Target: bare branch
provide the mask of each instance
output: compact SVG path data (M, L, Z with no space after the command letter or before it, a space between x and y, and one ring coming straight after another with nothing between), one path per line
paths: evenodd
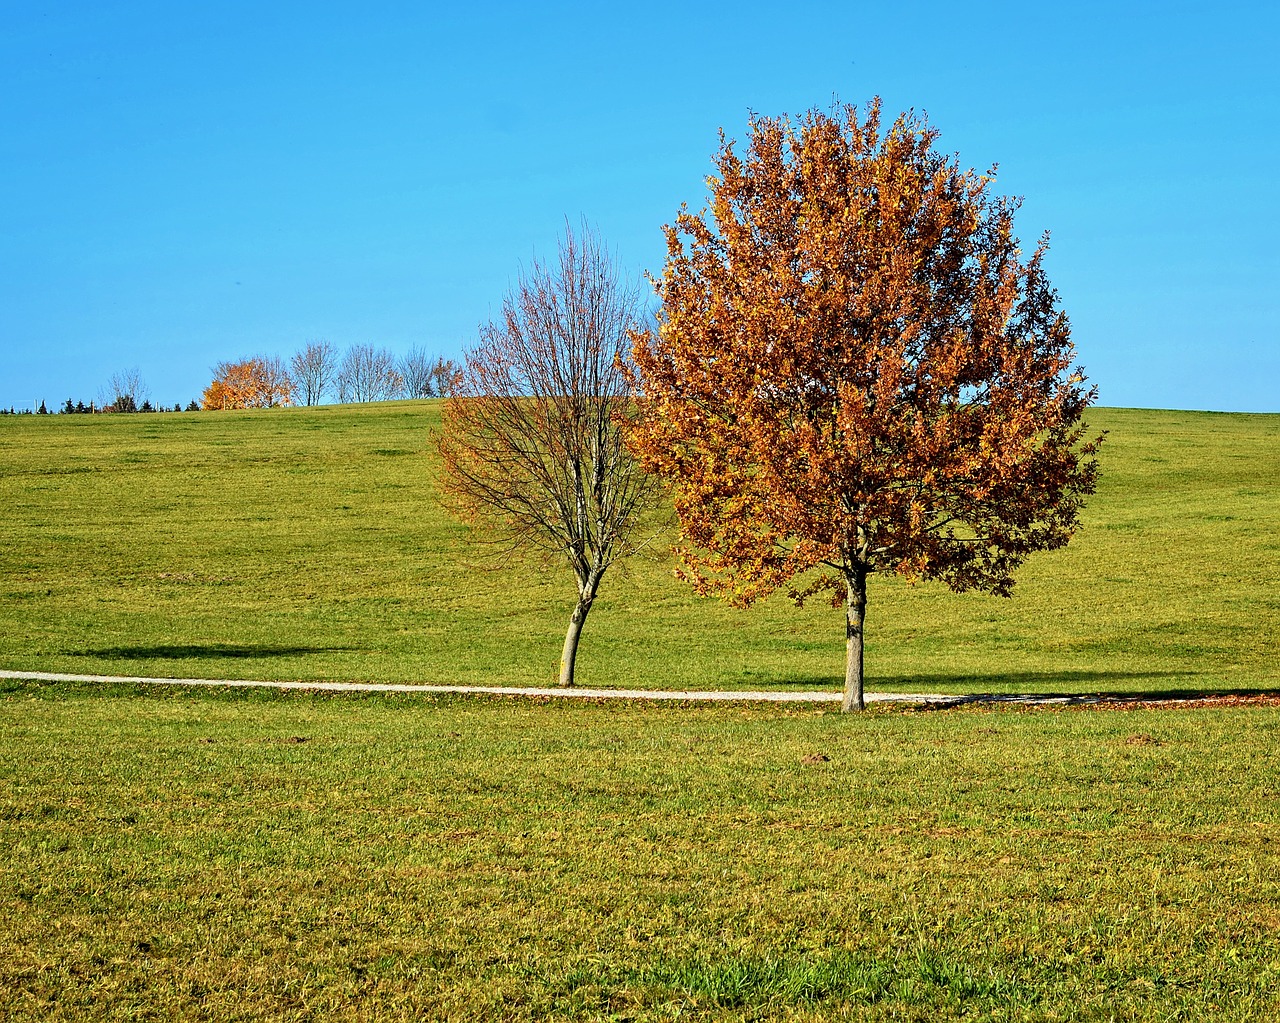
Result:
M404 381L398 369L395 357L386 348L376 348L370 344L357 344L348 349L337 371L335 380L339 403L387 401L401 395Z
M638 288L626 282L604 246L585 227L579 236L567 230L554 266L535 261L504 300L500 317L481 327L477 344L467 352L461 371L443 363L438 376L449 378L440 448L444 465L442 488L455 511L470 521L481 520L511 545L563 556L574 572L580 597L562 663L562 682L571 683L576 637L607 568L636 549L630 537L638 515L649 505L657 484L640 467L623 443L621 425L632 412L628 371L631 334L644 323Z
M296 396L302 399L302 403L308 406L320 404L324 394L332 386L337 369L337 351L329 341L321 339L307 342L304 348L293 355L290 361L291 376L295 386Z

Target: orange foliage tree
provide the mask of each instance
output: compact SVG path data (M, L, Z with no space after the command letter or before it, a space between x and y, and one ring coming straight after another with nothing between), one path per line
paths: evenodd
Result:
M718 592L745 606L787 584L795 602L827 589L846 617L845 711L863 708L863 635L869 574L880 571L1008 596L1016 570L1032 552L1062 547L1075 532L1084 498L1095 489L1097 439L1085 438L1082 415L1095 396L1074 361L1068 323L1042 267L1048 236L1026 257L1012 231L1018 201L990 194L992 179L934 151L937 132L921 118L904 114L882 132L878 99L867 108L752 121L745 155L722 139L707 212L682 211L666 232L669 258L657 287L662 305L656 333L637 333L634 348L640 394L630 443L644 465L672 482L686 575L701 592Z
M265 408L292 404L293 385L281 359L272 357L252 357L236 362L221 362L214 367L214 379L202 395L202 407L207 410Z

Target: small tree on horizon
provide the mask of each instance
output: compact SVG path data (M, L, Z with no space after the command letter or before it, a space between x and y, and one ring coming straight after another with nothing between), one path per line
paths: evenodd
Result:
M137 412L139 408L149 398L149 390L143 381L139 370L136 367L114 373L108 379L107 384L100 390L99 411L127 413Z
M433 358L422 348L414 345L400 361L398 366L403 382L403 393L405 397L422 399L446 396L459 377L461 369L453 360L440 357Z
M396 357L387 348L376 348L371 344L355 344L347 350L336 373L335 384L340 403L359 403L374 402L394 399L401 394L404 382L398 369Z
M607 569L636 549L630 537L638 513L647 505L656 485L625 448L619 423L630 412L631 392L624 366L629 362L630 333L642 326L642 308L636 288L629 286L606 249L585 227L580 237L567 230L553 266L535 261L504 300L501 318L482 326L478 343L470 350L443 406L443 421L438 443L443 460L441 488L450 508L466 522L484 524L511 549L531 550L567 560L576 580L578 597L567 628L560 665L560 685L573 686L578 641Z
M425 349L415 345L401 358L398 368L403 381L403 391L405 398L420 399L435 397L431 371L432 361Z
M902 114L882 135L878 99L860 117L852 105L833 117L812 110L800 120L753 118L745 154L722 139L708 212L681 212L667 232L668 260L657 290L663 303L657 333L637 334L634 352L641 387L631 444L646 466L672 482L686 575L701 593L718 592L743 607L788 584L796 603L826 589L846 611L845 710L863 708L863 638L869 574L885 572L1008 596L1015 571L1032 552L1063 547L1077 529L1082 501L1095 489L1097 440L1085 440L1082 414L1095 396L1075 366L1068 322L1043 271L1047 238L1026 258L1012 230L1017 201L990 195L991 180L934 151L937 132L921 118Z
M452 359L442 358L437 358L431 367L432 387L437 397L447 397L456 389L462 378L462 367Z
M337 351L329 341L320 339L307 342L303 348L292 356L290 363L291 377L295 385L296 395L305 406L319 405L324 394L332 386L337 369Z
M214 379L202 394L201 407L206 410L226 410L273 407L292 404L293 385L280 357L255 356L232 362L220 362L214 368Z

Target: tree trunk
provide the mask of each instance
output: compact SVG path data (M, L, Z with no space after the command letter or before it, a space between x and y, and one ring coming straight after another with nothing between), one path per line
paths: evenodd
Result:
M864 646L863 639L866 603L866 584L867 572L864 566L858 565L845 571L847 586L846 617L846 672L842 708L842 712L865 709L863 685L864 681Z
M574 686L574 674L577 649L583 626L593 603L599 581L599 575L589 579L586 584L580 586L580 598L571 616L564 643L561 660L559 686L564 687Z

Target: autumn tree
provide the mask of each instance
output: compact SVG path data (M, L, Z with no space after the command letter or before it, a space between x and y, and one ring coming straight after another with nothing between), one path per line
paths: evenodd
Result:
M446 397L451 394L461 381L462 369L454 360L438 357L433 362L430 369L431 379L431 389L435 397Z
M398 369L396 357L385 348L376 348L371 344L355 344L345 354L335 376L339 402L371 402L389 400L399 396L403 387L403 380Z
M869 575L880 571L1008 597L1016 570L1032 552L1063 547L1076 530L1083 499L1095 489L1097 439L1086 439L1082 415L1095 396L1074 362L1068 322L1044 273L1047 236L1027 255L1012 232L1018 200L992 195L993 172L980 175L934 149L938 133L921 118L907 113L882 132L878 100L861 115L852 105L829 116L812 110L800 120L753 118L745 154L722 138L706 212L683 211L666 230L668 259L657 287L662 305L656 333L637 335L634 353L641 391L632 444L644 464L673 483L685 571L700 592L718 592L745 606L785 585L796 602L824 590L846 611L845 710L863 708L863 636Z
M578 599L569 620L560 665L560 685L572 686L579 638L607 569L634 550L630 534L655 485L627 451L619 424L630 408L630 389L624 369L629 360L630 333L642 325L638 291L629 285L603 245L585 228L579 237L567 230L554 266L535 261L504 300L501 318L483 326L445 403L439 445L443 457L442 490L455 511L467 521L484 523L506 544L565 558L577 582Z
M292 404L293 386L282 359L276 357L256 356L233 362L220 362L214 368L214 379L202 394L201 408L208 410L266 408Z
M290 374L295 386L295 395L306 407L320 404L324 394L333 383L337 368L337 351L329 341L321 339L307 342L303 348L292 356L290 362Z

